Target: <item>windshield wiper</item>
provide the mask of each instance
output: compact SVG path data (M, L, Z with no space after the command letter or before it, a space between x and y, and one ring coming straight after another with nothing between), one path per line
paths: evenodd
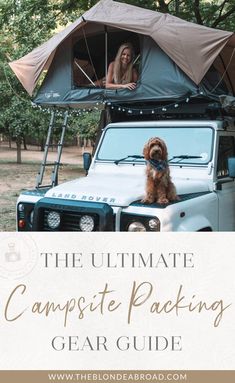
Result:
M174 156L167 162L170 162L175 159L179 159L179 161L176 162L179 162L182 160L187 159L195 159L202 158L202 156L194 155L176 155L178 156Z
M121 162L129 158L138 159L144 159L144 156L138 155L129 155L125 157L118 160L116 160L113 162L117 165Z

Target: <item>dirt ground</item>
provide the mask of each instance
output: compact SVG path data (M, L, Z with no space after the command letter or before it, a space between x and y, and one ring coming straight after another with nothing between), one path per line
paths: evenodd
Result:
M16 219L15 208L17 199L21 191L27 189L33 189L35 186L37 173L38 173L43 156L43 153L36 147L28 147L28 150L22 150L22 164L16 164L16 148L12 147L11 149L4 143L0 143L0 231L15 231L15 217ZM61 160L62 164L59 174L59 183L68 180L76 178L84 175L84 172L82 168L82 157L83 149L79 148L75 147L64 148ZM56 160L56 153L51 151L48 155L48 159L51 163ZM45 176L45 181L49 181L51 175L46 173ZM86 151L90 151L89 147Z

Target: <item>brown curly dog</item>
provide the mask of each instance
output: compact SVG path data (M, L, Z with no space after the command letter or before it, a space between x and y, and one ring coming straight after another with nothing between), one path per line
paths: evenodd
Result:
M170 172L168 164L168 157L167 148L165 143L161 138L155 137L150 139L145 145L143 151L143 155L147 162L146 172L147 176L146 189L146 194L144 198L141 202L150 204L156 202L160 204L166 204L171 201L179 200L179 196L178 198L175 187L172 181L171 182Z

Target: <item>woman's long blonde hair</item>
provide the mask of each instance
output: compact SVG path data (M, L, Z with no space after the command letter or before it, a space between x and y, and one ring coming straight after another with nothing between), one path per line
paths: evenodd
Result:
M133 70L133 64L134 50L132 44L128 43L123 43L119 48L116 56L114 62L113 79L114 83L119 84L126 84L132 82ZM121 56L123 52L124 49L130 49L131 53L131 60L126 69L124 73L122 73L121 68Z

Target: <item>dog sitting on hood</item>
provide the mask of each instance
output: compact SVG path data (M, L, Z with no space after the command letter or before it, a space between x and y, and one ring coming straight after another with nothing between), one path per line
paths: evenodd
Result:
M167 148L165 143L161 138L155 137L150 139L145 145L143 151L143 155L147 162L146 174L147 174L146 190L146 194L141 202L143 203L150 204L156 202L160 204L166 204L171 201L176 201L180 199L177 195L175 187L171 179L170 174L170 170L168 164L168 157Z

